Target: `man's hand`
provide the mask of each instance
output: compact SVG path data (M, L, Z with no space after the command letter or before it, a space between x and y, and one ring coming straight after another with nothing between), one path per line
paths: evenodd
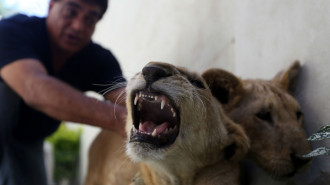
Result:
M118 130L116 131L122 135L122 136L126 137L126 133L125 129L127 113L126 106L126 101L125 103L126 97L126 92L124 87L107 92L104 96L107 101L112 102L115 104L114 112L116 121L115 122L114 124L113 124L115 128L112 130Z

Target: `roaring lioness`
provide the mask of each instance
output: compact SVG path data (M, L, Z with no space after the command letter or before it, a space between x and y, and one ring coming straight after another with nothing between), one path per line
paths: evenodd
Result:
M297 60L286 70L277 74L272 80L263 80L259 79L253 80L242 80L230 73L221 69L211 69L207 71L202 75L210 86L214 94L223 105L225 111L234 122L243 126L251 142L251 147L247 156L250 159L273 177L277 179L281 179L292 176L297 172L309 166L310 160L300 156L311 151L311 145L306 139L306 134L304 128L304 123L303 114L297 101L292 95L295 88L297 78L301 67Z
M127 106L128 112L126 128L128 135L126 142L126 153L129 157L125 156L121 147L122 141L115 133L103 133L95 141L90 151L90 166L86 184L101 184L126 185L131 182L135 185L228 185L239 184L239 169L238 160L244 156L249 146L249 141L243 130L239 125L232 122L224 113L221 108L221 104L213 97L211 91L201 76L170 64L152 62L145 66L141 72L137 74L128 82L126 90L127 94ZM114 146L106 146L104 135L107 135L108 143ZM102 151L102 146L108 148Z

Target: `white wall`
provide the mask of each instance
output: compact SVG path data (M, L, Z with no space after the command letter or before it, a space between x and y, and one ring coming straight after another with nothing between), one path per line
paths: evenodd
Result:
M330 85L328 81L330 77L328 70L330 67L330 51L329 47L330 41L330 1L322 0L313 1L305 0L292 0L288 1L282 0L263 1L259 0L250 0L248 1L236 1L236 28L235 73L243 77L256 78L271 78L279 71L287 67L293 60L300 60L303 66L298 85L296 96L302 106L304 112L307 132L309 135L315 132L322 126L326 124L330 124L330 104L327 100L330 93L329 89ZM312 168L307 172L300 176L296 181L300 184L321 184L329 181L330 165L328 157L319 157L314 160ZM320 142L313 142L313 147L326 146L330 146L329 142L324 141ZM320 175L324 172L327 173L327 181L313 181L321 175L325 179L326 174Z
M330 124L330 104L327 100L330 86L329 80L330 56L330 0L231 0L209 0L205 1L195 0L111 0L108 12L96 29L94 40L111 49L119 60L124 71L124 75L128 78L140 70L148 61L163 61L183 66L200 72L210 67L220 67L228 70L244 78L271 78L278 72L287 67L293 61L297 59L304 65L300 78L296 95L303 108L305 116L307 131L309 135L325 124ZM329 180L330 166L329 157L318 157L314 161L310 170L294 179L295 184L326 184L325 179ZM313 147L324 146L330 146L330 142L313 142ZM287 184L288 182L274 183L272 184Z
M121 63L126 76L130 76L134 74L145 65L148 61L164 61L184 66L188 66L198 70L203 70L211 66L221 66L229 70L234 70L234 24L233 3L229 1L210 0L206 1L194 0L141 0L137 1L127 0L111 0L109 9L107 14L97 28L94 39L99 41L110 47Z

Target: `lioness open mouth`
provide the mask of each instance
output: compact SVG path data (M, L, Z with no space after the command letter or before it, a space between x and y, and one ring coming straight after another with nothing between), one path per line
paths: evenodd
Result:
M175 140L178 135L179 131L179 113L176 107L172 104L170 99L165 95L157 93L153 93L145 91L139 91L132 94L132 100L131 104L132 108L133 126L130 137L130 142L143 142L151 144L159 148L171 145Z

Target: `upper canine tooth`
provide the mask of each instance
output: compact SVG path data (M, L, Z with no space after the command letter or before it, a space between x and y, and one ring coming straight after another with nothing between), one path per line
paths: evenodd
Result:
M156 136L157 129L154 129L154 130L151 135L154 137L155 136Z
M138 96L137 95L135 96L134 105L136 105L138 100Z
M162 100L161 103L161 110L164 108L165 104L165 100Z

